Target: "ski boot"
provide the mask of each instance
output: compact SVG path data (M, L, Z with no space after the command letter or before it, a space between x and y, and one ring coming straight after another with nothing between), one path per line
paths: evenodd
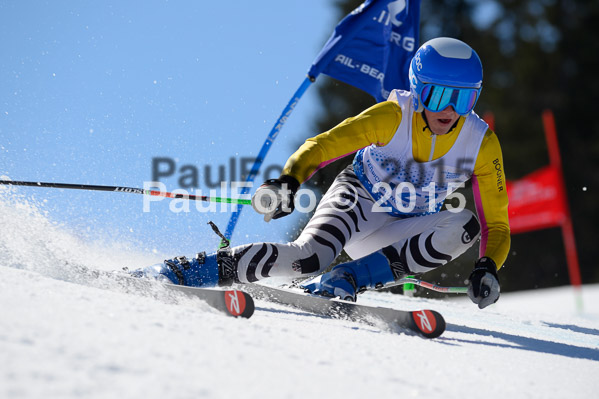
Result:
M147 267L143 269L132 271L130 274L135 277L150 277L168 283L193 287L205 287L230 286L236 279L236 274L230 249L226 248L209 255L204 252L197 254L194 258L189 259L184 256L179 256L169 260L165 260L162 264L158 264Z
M204 287L229 286L237 281L237 272L229 241L224 237L213 223L209 222L216 233L223 239L224 247L212 254L208 255L204 252L198 253L193 259L188 259L184 256L180 256L149 267L131 272L131 275L135 277L150 277L168 283L193 287Z
M299 285L307 292L333 298L339 297L344 300L355 302L358 294L369 289L378 289L383 287L387 283L395 280L387 258L379 251L367 256L353 261L335 266L330 272L320 275Z

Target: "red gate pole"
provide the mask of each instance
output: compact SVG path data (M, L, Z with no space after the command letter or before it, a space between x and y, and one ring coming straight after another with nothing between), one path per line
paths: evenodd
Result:
M560 181L558 182L565 202L564 206L565 212L565 216L561 225L562 235L564 243L567 260L570 283L575 289L578 310L582 310L581 279L578 257L568 199L567 198L565 183L563 175L562 164L554 117L552 110L545 110L542 115L544 128L549 155L551 165L556 168Z

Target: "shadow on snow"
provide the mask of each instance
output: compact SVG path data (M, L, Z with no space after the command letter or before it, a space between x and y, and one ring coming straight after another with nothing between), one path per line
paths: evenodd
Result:
M448 343L453 342L484 345L488 346L517 349L549 354L564 356L576 359L583 359L599 361L599 349L575 346L574 345L515 335L503 332L481 329L458 325L448 324L446 331L470 334L475 334L479 336L483 336L497 338L514 343L512 344L486 342L457 338L440 338ZM552 327L573 329L569 327L575 327L580 330L581 327L556 325ZM581 330L590 330L592 335L597 335L597 330L586 329Z

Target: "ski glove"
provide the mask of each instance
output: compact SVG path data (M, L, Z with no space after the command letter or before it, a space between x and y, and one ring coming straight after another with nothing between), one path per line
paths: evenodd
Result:
M476 262L475 267L469 277L468 295L473 302L478 305L479 308L482 309L496 302L500 295L500 286L495 263L490 257L482 257Z
M264 215L264 221L268 222L272 219L277 219L292 213L294 209L294 198L300 184L295 178L287 175L283 175L277 179L270 179L264 182L257 190L252 199L252 206L256 212Z

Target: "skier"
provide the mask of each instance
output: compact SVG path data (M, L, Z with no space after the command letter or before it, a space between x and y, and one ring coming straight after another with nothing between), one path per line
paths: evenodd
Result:
M299 188L316 170L341 157L356 153L353 163L339 174L320 202L312 218L295 241L288 243L259 243L223 248L209 255L202 253L191 259L177 257L144 272L177 284L192 286L228 285L234 281L245 283L275 276L302 277L317 275L326 269L343 250L354 260L338 265L328 272L303 283L303 287L311 293L355 301L358 293L368 289L380 288L407 275L420 275L447 263L462 254L480 237L480 255L469 278L468 296L481 309L497 301L501 292L497 272L504 262L511 244L507 212L508 199L505 186L501 148L496 135L473 111L482 87L482 64L476 52L464 42L450 38L435 38L421 46L411 61L409 73L410 91L394 90L387 101L378 103L326 132L309 139L289 158L280 177L268 180L258 188L252 199L253 208L263 215L266 222L288 215L294 210L294 198ZM439 211L445 199L471 178L478 217L466 209Z

